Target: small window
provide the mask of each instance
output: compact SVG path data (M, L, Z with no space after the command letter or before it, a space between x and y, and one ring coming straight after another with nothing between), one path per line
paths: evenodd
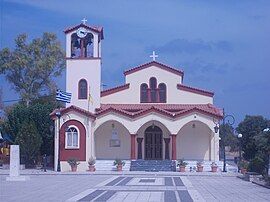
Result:
M66 144L65 148L79 148L79 138L78 129L73 126L72 126L68 128L66 132Z
M156 78L152 77L149 82L150 84L150 94L151 102L157 102L157 91L156 86L157 88L157 82Z
M162 103L166 103L166 85L164 83L160 83L159 86L159 99L161 100L158 100Z
M140 96L141 103L144 103L148 101L147 88L148 88L147 84L143 83L145 84L141 84L141 90L140 88L141 92L141 98Z
M81 79L79 82L78 97L80 99L87 99L87 81L85 79Z

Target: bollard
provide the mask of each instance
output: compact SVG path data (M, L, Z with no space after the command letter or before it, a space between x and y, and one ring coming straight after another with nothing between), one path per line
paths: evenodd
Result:
M44 172L46 172L47 162L47 158L46 154L44 154L43 159L43 166Z

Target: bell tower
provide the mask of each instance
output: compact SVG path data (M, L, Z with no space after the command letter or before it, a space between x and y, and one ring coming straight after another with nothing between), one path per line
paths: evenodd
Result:
M68 28L64 32L66 36L66 91L72 93L71 103L67 103L67 107L74 105L85 110L89 110L90 112L94 112L95 108L100 108L100 96L101 74L101 40L103 40L103 28L101 27L91 26L86 24L87 19L83 19L81 24Z

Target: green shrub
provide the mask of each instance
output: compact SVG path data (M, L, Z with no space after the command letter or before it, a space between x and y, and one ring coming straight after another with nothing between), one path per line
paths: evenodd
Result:
M265 167L264 168L264 163L263 159L257 156L251 160L248 167L248 170L252 172L256 172L262 174L263 174Z

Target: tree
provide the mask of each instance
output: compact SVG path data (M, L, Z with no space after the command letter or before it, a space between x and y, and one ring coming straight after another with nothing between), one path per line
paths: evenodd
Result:
M254 137L256 145L258 146L258 153L257 153L255 158L257 158L261 159L262 163L262 171L261 173L268 177L269 175L268 171L269 169L270 148L270 132L269 130L267 131L263 131L258 135ZM270 124L269 125L270 127Z
M255 141L254 137L257 135L259 135L268 125L268 120L261 116L251 116L247 115L243 121L239 124L237 128L237 132L242 134L243 135L241 140L242 142L242 149L244 153L244 155L243 155L246 160L250 160L254 158L258 152L259 148Z
M13 50L6 48L0 51L0 74L2 73L6 75L7 80L12 84L15 91L19 93L22 99L28 107L30 102L40 96L43 91L50 93L55 91L55 83L52 78L60 75L64 67L64 53L60 45L55 34L49 33L44 33L42 38L33 39L31 43L27 43L27 38L26 34L22 34L18 36L15 40L15 49Z
M237 151L238 149L238 142L237 138L234 134L234 130L233 127L228 124L224 124L226 125L220 125L220 137L223 141L224 139L225 146L230 146L232 152L233 151ZM222 149L222 145L221 144L224 142L220 141L220 149L221 147Z
M54 128L54 124L49 115L56 107L58 103L54 99L54 97L46 97L38 100L34 100L28 108L23 103L15 104L14 106L7 108L6 113L6 118L4 122L3 127L5 133L10 134L10 135L14 141L17 137L19 132L25 122L30 122L34 123L41 137L43 142L40 148L40 154L44 154L51 155L53 154L53 140L54 135L53 130Z
M24 122L22 125L16 138L15 141L16 144L19 144L21 153L22 156L25 157L25 162L27 166L29 166L34 165L40 150L40 147L42 143L42 139L35 126L34 122Z

